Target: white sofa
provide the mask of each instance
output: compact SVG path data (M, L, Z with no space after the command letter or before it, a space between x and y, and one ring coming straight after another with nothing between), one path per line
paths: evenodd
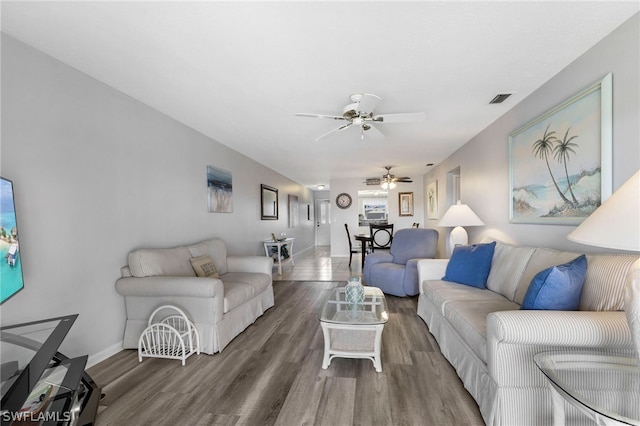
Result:
M533 356L540 352L559 351L604 350L633 356L634 351L630 333L623 310L625 276L636 256L599 254L587 255L587 271L578 311L519 310L531 280L541 270L573 260L581 253L562 252L545 248L519 247L497 242L494 252L486 290L440 280L445 275L448 259L428 259L418 261L420 288L418 303L418 314L425 322L440 346L440 350L456 370L464 385L476 401L486 424L512 426L553 424L553 413L551 391L544 376L534 364ZM581 422L579 413L567 407L569 423Z
M223 241L219 239L211 239L193 245L163 249L140 249L132 251L128 256L129 265L122 268L122 277L115 282L118 293L124 296L127 317L124 335L124 348L137 348L139 338L152 312L160 306L168 304L177 306L187 314L195 324L200 334L202 352L210 354L221 351L226 345L275 303L272 282L273 258L257 256L229 256ZM190 259L208 254L212 258L220 278L197 277Z

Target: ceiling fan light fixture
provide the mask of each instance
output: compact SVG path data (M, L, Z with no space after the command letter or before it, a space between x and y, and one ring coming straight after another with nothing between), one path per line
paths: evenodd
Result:
M387 189L389 188L389 183L387 181L383 181L381 185L381 188L386 190Z

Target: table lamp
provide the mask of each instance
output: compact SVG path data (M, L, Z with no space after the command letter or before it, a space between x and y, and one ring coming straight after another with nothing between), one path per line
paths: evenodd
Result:
M463 226L482 226L484 224L470 208L467 204L461 204L459 199L456 204L450 206L438 223L437 226L448 227L454 227L449 236L449 253L450 255L456 245L468 245L468 235Z
M574 230L566 237L570 240L578 243L600 247L640 252L640 169L628 180ZM626 277L625 286L625 311L631 332L637 355L640 360L640 256L631 266Z

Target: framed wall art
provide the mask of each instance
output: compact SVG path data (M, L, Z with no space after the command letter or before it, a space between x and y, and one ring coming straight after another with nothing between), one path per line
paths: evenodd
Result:
M579 224L597 208L612 193L612 76L609 74L564 102L513 132L509 136L510 208L510 222L515 223L558 224Z
M413 196L413 192L399 192L399 216L413 216L414 210Z
M438 192L437 179L427 185L426 197L427 201L427 219L438 219Z
M278 190L275 188L267 185L261 184L261 220L278 220Z
M299 221L299 209L298 196L289 194L288 197L289 222L289 228L294 228L298 225Z
M207 166L208 209L209 212L224 213L228 213L233 211L233 198L232 175L229 171L212 166Z

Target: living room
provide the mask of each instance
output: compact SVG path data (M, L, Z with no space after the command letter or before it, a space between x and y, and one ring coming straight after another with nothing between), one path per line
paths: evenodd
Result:
M298 252L315 245L315 220L301 220L295 228L287 227L287 194L296 195L300 205L313 205L315 197L333 199L340 193L357 194L367 176L326 180L331 190L320 192L260 163L224 144L226 136L241 124L232 123L215 139L137 100L133 94L120 91L24 42L5 28L8 10L4 7L2 42L2 176L14 182L24 264L24 290L2 305L0 316L4 325L75 313L80 316L64 343L63 352L88 355L91 366L121 351L125 316L124 300L114 288L131 249L147 247L172 247L214 237L223 238L231 254L264 255L262 240L277 232L293 236ZM488 235L517 244L587 252L604 251L570 242L566 237L576 226L511 223L509 219L509 134L610 73L613 77L612 191L618 189L640 166L639 40L640 19L635 2L626 2L637 9L624 21L533 91L432 167L412 176L415 183L402 188L415 192L415 216L405 220L439 230L438 257L447 257L446 240L447 231L427 216L424 193L429 182L438 181L440 214L444 214L448 172L460 168L460 193L486 226L468 228L470 242L478 242ZM232 214L208 213L205 171L210 164L233 172L234 205ZM331 256L349 257L343 223L357 223L355 211L332 208ZM279 220L260 220L260 184L279 188ZM398 188L390 196L390 211L395 215L397 195ZM126 67L127 58L121 58L115 66ZM387 164L384 154L375 166ZM228 75L222 83L234 84ZM251 121L255 117L243 117L240 121ZM310 130L309 139L318 136Z

